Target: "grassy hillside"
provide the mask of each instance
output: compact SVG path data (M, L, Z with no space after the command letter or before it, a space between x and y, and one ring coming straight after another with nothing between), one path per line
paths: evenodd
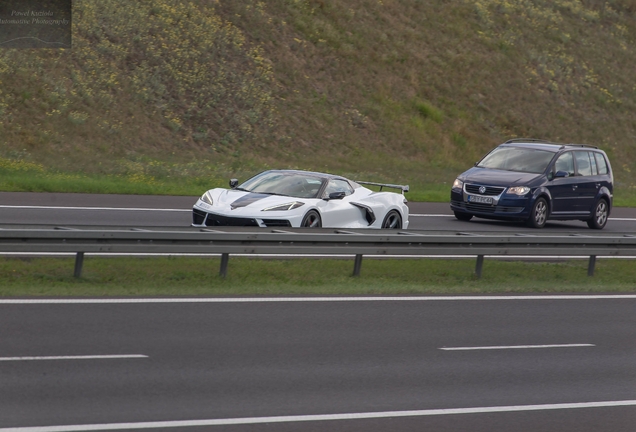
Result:
M509 138L532 136L556 141L594 144L606 150L614 164L618 201L636 195L636 84L633 79L636 64L636 0L461 0L450 2L443 0L225 0L142 0L131 2L112 0L75 0L72 50L0 50L0 190L55 190L197 194L209 186L225 184L228 177L243 178L267 167L288 167L335 172L359 179L411 184L411 199L447 199L448 184L490 148Z

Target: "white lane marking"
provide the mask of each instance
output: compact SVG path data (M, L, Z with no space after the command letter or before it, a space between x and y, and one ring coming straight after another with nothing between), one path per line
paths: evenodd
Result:
M454 215L442 214L413 214L409 213L409 217L454 217Z
M5 304L137 304L160 303L268 303L291 302L359 302L376 301L380 302L395 301L491 301L506 300L510 301L527 300L563 300L636 299L636 294L617 294L615 295L544 295L530 296L526 295L512 296L393 296L327 297L224 297L202 298L105 298L33 299L0 299L0 305Z
M84 256L105 257L130 256L148 257L146 256L195 257L218 257L222 255L221 253L98 253L86 252ZM354 258L355 255L345 254L341 255L317 254L230 254L234 257L243 257L256 258L260 257L275 258ZM385 259L389 258L402 259L473 259L478 255L364 255L364 259ZM507 260L521 259L528 260L562 259L573 260L571 259L589 260L589 256L548 256L540 255L536 256L520 255L484 255L484 258L492 259ZM0 256L24 256L35 257L58 256L75 257L77 252L0 252ZM625 256L597 256L597 260L612 259L635 259L636 256L629 255Z
M456 217L454 215L442 214L409 214L409 217L447 217L452 218ZM636 218L619 218L611 217L607 219L609 220L620 221L636 221Z
M445 347L439 348L440 350L451 351L458 351L481 350L494 350L517 349L530 349L553 348L582 347L594 347L594 344L553 344L549 345L525 345L503 346L492 346L470 347Z
M533 411L614 407L631 406L636 405L636 400L624 400L620 401L611 401L549 404L459 408L377 412L307 415L276 416L197 420L161 421L150 422L95 424L51 426L0 428L0 432L64 432L110 430L161 428L190 427L276 423L369 419L378 418L432 416L467 414Z
M68 210L87 210L110 211L149 211L172 212L191 212L193 209L179 209L157 208L143 208L121 207L86 207L64 206L40 206L18 205L0 205L0 208L15 209L45 209ZM453 218L455 215L441 214L409 214L409 217L446 217ZM607 220L624 221L636 221L636 218L616 218L612 217Z
M121 207L88 207L66 206L42 206L20 205L0 205L0 208L15 209L45 209L68 210L87 210L110 211L151 211L174 212L191 212L193 209L181 209L159 208L143 208ZM454 218L454 215L442 214L409 214L409 217L443 217ZM636 218L617 218L611 217L607 220L622 221L636 221Z
M119 359L142 358L148 358L148 355L133 354L131 355L95 355L73 356L34 356L12 357L0 357L0 361L28 361L51 360L79 360L102 359Z
M122 208L114 207L82 207L60 206L26 206L0 205L0 208L17 209L45 209L68 210L93 210L106 211L110 210L119 211L152 211L175 212L192 212L192 209L177 209L155 208L134 208L126 207Z

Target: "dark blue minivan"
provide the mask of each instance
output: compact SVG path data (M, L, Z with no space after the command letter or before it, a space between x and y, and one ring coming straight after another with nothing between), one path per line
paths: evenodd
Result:
M605 227L612 208L613 196L613 176L610 163L605 152L593 146L573 144L559 144L533 139L514 139L506 142L493 149L471 168L458 176L452 185L450 206L458 220L468 221L474 216L482 218L525 221L531 227L542 228L548 219L559 220L583 220L593 229L601 229Z

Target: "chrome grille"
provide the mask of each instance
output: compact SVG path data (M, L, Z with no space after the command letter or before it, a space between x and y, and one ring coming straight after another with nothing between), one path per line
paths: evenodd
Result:
M477 194L487 196L497 196L501 194L505 188L503 187L488 186L484 185L472 184L466 184L465 187L466 192L473 194ZM479 189L483 186L486 189L484 193L481 193Z

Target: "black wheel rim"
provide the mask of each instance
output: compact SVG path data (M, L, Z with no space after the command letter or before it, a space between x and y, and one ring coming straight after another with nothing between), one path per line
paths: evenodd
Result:
M395 212L390 212L387 216L383 225L383 228L390 229L400 229L401 227L401 219L399 215Z
M305 218L304 222L303 227L309 227L311 228L320 227L320 219L319 215L313 212L308 214Z

